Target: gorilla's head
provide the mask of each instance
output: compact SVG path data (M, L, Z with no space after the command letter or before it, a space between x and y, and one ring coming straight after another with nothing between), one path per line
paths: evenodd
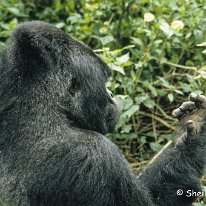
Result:
M16 81L15 95L21 97L21 101L33 107L43 108L44 110L53 109L61 114L65 115L72 126L96 131L104 134L113 130L119 115L118 108L113 96L106 88L106 83L111 74L107 64L90 49L81 43L75 40L65 33L52 25L37 21L20 24L12 34L13 43L10 48L5 51L7 58L5 64L9 62L12 73L10 81Z

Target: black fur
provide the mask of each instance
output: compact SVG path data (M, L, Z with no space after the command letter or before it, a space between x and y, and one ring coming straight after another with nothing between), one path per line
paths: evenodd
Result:
M192 142L184 142L177 147L172 146L147 168L144 174L137 178L129 167L127 162L115 145L102 135L112 131L118 119L119 114L117 106L112 96L106 89L105 83L110 75L110 71L105 63L86 46L72 38L62 31L49 24L37 21L21 24L13 31L12 42L1 54L0 71L0 205L19 206L133 206L153 206L157 205L172 206L189 206L195 198L179 197L176 194L177 189L189 189L200 190L198 178L202 175L205 164L205 140L202 133Z

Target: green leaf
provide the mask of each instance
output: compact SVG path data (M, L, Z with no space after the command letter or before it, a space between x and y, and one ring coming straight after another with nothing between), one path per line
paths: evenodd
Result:
M71 24L73 24L77 22L82 19L81 15L79 14L73 14L73 16L68 17L66 21L70 23Z
M112 35L107 35L109 36L101 37L100 40L103 46L109 43L114 41L114 39Z
M183 92L181 90L175 89L174 91L178 94L183 95Z
M161 20L160 23L160 30L162 30L165 34L166 36L170 38L170 37L174 34L176 33L172 30L167 22L163 20Z
M162 148L162 147L163 146L158 143L151 142L150 145L151 149L155 152L159 152Z
M130 118L135 112L139 111L139 105L133 105L133 106L121 115L124 117Z
M144 45L143 41L139 38L133 37L129 37L132 39L132 43L133 43L142 47L144 47Z
M118 125L118 127L122 127L126 122L128 122L130 118L135 112L139 111L139 105L132 105L134 106L130 106L132 107L130 108L126 111L121 114L120 117Z
M136 46L134 45L130 45L126 46L121 49L122 51L127 49L134 48Z
M202 42L204 43L197 44L197 46L202 47L206 47L206 42Z
M147 96L138 96L134 98L136 99L135 100L136 104L140 104L149 99L149 97Z
M125 98L127 99L123 99L119 100L119 104L120 103L123 110L128 110L133 104L133 100L130 98Z
M155 102L153 100L149 99L143 102L143 103L147 108L151 109L155 106Z
M201 70L206 71L206 65L202 66L199 70Z
M133 48L136 46L134 45L130 45L126 46L121 49L112 50L114 51L112 52L116 54L128 49Z
M9 10L12 14L19 15L20 13L19 9L12 7L13 8L8 8L8 12Z
M143 144L147 143L146 139L148 138L145 136L141 136L140 141L141 144Z
M172 93L170 93L169 95L168 93L168 98L170 102L173 102L174 101L174 97Z
M154 43L154 44L157 48L159 45L160 44L164 41L162 40L156 40Z
M173 87L168 81L161 77L159 77L157 78L161 81L161 85L167 88L173 88Z
M131 129L132 129L132 125L128 124L129 125L124 125L122 128L121 133L130 133Z
M183 83L179 82L181 83L179 83L184 92L188 92L186 93L191 92L191 88L189 84Z
M129 58L129 53L125 53L127 54L121 56L121 57L116 58L116 61L120 64L126 63L129 59L130 57Z
M15 7L10 7L12 8L8 8L8 10L9 12L17 17L27 17L28 15L21 13L19 9Z
M9 29L11 30L18 24L18 20L16 18L12 20L9 24Z
M62 28L66 25L65 24L64 22L60 22L56 24L56 27L58 28Z
M122 67L116 65L112 63L110 63L108 64L111 69L120 73L124 75L125 75L125 73Z
M157 96L157 92L156 89L152 84L152 83L147 82L149 81L144 81L146 82L143 82L144 87L148 88L152 93L154 96Z
M202 78L206 79L206 72L204 71L200 71L200 74Z

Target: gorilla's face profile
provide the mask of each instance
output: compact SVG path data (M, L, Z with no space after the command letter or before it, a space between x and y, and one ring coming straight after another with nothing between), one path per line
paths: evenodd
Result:
M72 126L91 130L99 132L104 134L113 130L118 120L119 115L119 111L115 100L111 92L107 89L105 85L107 81L107 77L103 71L109 68L101 68L101 62L98 57L93 61L97 61L92 64L86 66L89 68L82 68L85 66L81 66L78 76L73 76L69 81L68 87L67 91L60 102L59 107L60 107L60 111L66 115ZM96 69L93 65L98 65ZM82 65L87 65L83 63L79 63ZM92 55L89 59L93 59Z
M48 101L51 107L59 108L59 111L67 117L71 125L75 127L92 130L104 134L113 130L118 120L119 112L117 105L112 94L107 89L105 85L111 75L111 72L106 63L90 49L81 43L73 39L69 35L49 24L37 21L35 22L25 23L18 26L13 35L13 41L14 43L11 51L15 56L19 55L18 68L24 68L25 70L18 73L16 77L22 80L19 91L25 93L25 86L25 82L30 96L33 89L36 93L38 86L41 96L45 96L47 100L38 101L44 107L48 107ZM37 98L34 95L31 99ZM22 52L26 50L28 52Z

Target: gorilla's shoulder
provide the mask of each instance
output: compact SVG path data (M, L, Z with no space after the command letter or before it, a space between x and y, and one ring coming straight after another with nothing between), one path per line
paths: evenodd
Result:
M121 154L121 152L118 147L107 138L103 135L97 132L85 129L75 128L75 130L64 131L64 132L58 135L59 134L50 136L52 137L44 138L40 139L40 141L37 141L33 148L33 149L36 154L37 150L40 155L42 149L45 155L45 150L49 151L50 150L57 154L61 151L62 154L62 152L66 155L70 155L70 152L76 151L78 155L79 154L86 155L90 154L89 157L92 153L93 154L97 157L98 156L107 156L117 152L117 153ZM78 157L74 155L74 159Z
M103 178L108 175L108 176L112 177L112 174L107 174L108 172L113 173L116 177L120 174L119 169L127 167L128 163L123 157L121 152L117 146L104 136L96 132L85 130L84 131L76 132L69 137L50 138L41 140L42 141L37 142L31 150L31 154L34 154L33 158L29 158L33 161L34 171L36 167L38 171L32 174L38 174L40 164L42 168L40 172L50 171L48 175L45 176L45 178L49 178L55 173L59 173L60 176L64 172L71 175L72 178L76 177L76 170L78 167L78 172L80 171L87 170L87 175L94 175L94 176L98 174ZM39 165L35 167L37 160ZM71 178L69 178L66 181Z

